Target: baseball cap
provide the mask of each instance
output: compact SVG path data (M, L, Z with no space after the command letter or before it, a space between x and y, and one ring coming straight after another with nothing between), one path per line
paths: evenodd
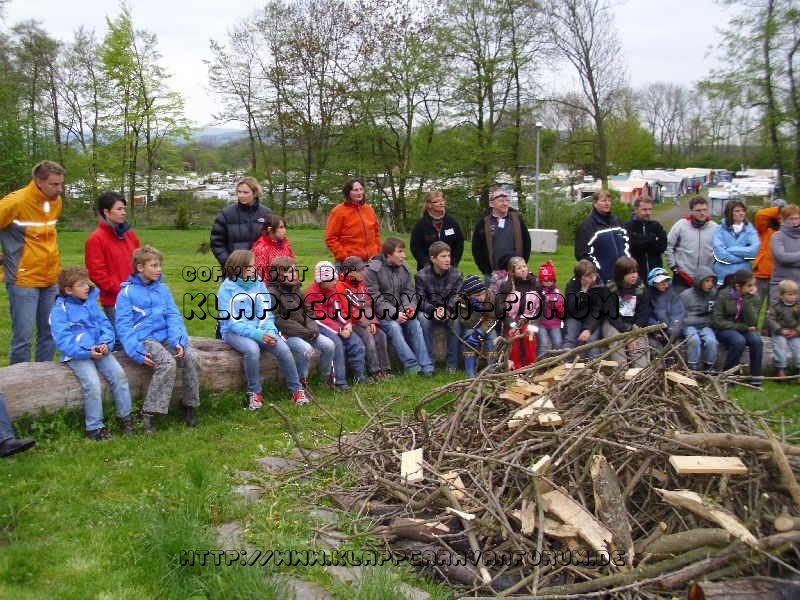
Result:
M665 281L669 281L672 279L665 269L659 267L655 267L648 273L647 282L649 286Z

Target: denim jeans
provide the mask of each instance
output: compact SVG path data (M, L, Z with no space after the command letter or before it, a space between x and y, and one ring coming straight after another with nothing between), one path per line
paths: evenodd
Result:
M84 397L85 427L86 431L91 431L104 427L103 416L101 381L99 375L103 376L108 383L117 411L117 416L123 419L129 417L131 410L131 397L128 382L124 371L116 359L112 354L107 354L96 360L90 359L74 359L67 361L67 365L72 369L81 385Z
M750 371L751 375L757 377L761 375L762 368L763 348L763 343L759 334L754 331L741 332L731 329L715 330L718 341L726 346L727 350L726 360L723 368L726 370L730 369L739 364L745 346L749 347Z
M243 355L243 367L248 392L262 392L262 386L260 372L260 360L262 352L266 352L274 356L285 379L288 389L293 393L302 389L295 361L289 346L282 338L278 337L275 345L270 346L260 341L228 331L222 339L235 350Z
M447 332L447 344L446 367L449 369L457 369L459 364L460 342L458 335L460 331L460 322L457 320L446 319L442 320L432 319L421 312L416 315L421 328L428 353L431 357L433 356L432 335L432 328L435 326L444 328Z
M365 349L365 359L367 367L370 373L373 374L391 370L391 366L388 355L388 342L387 337L383 330L379 327L376 328L375 334L371 334L366 327L354 326L354 334L361 339Z
M787 361L789 357L790 350L793 355L795 368L800 369L800 336L791 338L787 338L781 335L776 335L772 337L773 343L773 358L775 367L782 369L787 368Z
M689 364L696 365L700 362L702 353L702 361L708 365L712 365L716 362L718 350L718 341L713 329L707 326L699 328L692 326L687 326L681 331L687 341L687 361Z
M563 346L562 328L545 328L540 326L538 332L537 358L540 357L549 350L560 350Z
M6 400L4 394L0 391L0 443L1 443L9 439L14 439L15 435L7 409L6 404Z
M310 359L313 354L313 350L317 349L320 354L318 365L318 369L321 377L325 379L332 373L333 361L335 350L335 345L333 341L325 336L318 335L313 341L307 342L301 338L292 336L287 338L286 342L293 353L298 375L302 379L306 379L308 375Z
M6 284L7 289L11 316L12 334L9 358L9 364L13 364L30 361L30 354L32 342L34 324L37 331L35 362L45 362L53 360L56 347L50 331L49 316L59 290L56 285L36 288Z
M574 318L568 318L564 321L566 326L562 348L567 349L573 349L579 345L577 339L580 334L585 328L582 321ZM586 352L587 358L592 359L598 356L601 352L602 348L593 348ZM593 342L599 340L601 332L599 327L590 336L586 343Z
M379 320L379 326L386 334L394 349L405 371L421 371L425 373L433 372L433 365L426 346L421 326L417 318L408 320L402 325L396 320L387 318Z
M350 365L350 371L354 377L363 377L365 370L365 350L364 345L360 338L354 333L348 338L343 338L336 332L324 326L319 326L319 332L334 343L333 366L334 384L343 384L347 381L346 377L347 375L346 364Z

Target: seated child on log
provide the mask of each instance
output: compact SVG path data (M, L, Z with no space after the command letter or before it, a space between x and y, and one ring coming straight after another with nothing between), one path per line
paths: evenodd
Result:
M500 340L497 330L502 321L495 315L495 297L487 288L482 278L475 275L470 275L464 279L460 292L461 298L456 302L455 309L459 316L461 328L463 332L463 351L465 371L469 377L474 378L477 373L477 364L479 355L485 357L487 363L490 368L495 368L498 360L498 347Z
M508 259L508 278L501 286L496 298L496 316L503 321L504 337L510 340L509 360L513 363L513 368L517 369L535 362L537 357L537 326L533 322L540 317L542 309L542 299L540 293L540 286L535 276L531 274L524 258L516 256Z
M727 276L717 294L712 317L712 324L719 342L727 347L727 352L724 370L728 370L738 365L746 345L749 349L751 384L759 388L762 383L760 378L762 370L763 342L756 329L760 301L757 294L755 278L749 270L741 269Z
M566 293L566 308L565 331L563 349L572 349L584 344L599 340L601 332L603 303L607 295L604 283L600 278L596 266L589 259L581 259L575 264L572 278L568 281L565 289ZM591 359L596 358L601 352L601 348L592 348L586 352L586 358Z
M602 326L602 337L606 338L630 331L636 326L645 327L649 321L650 313L650 303L647 287L638 274L638 262L631 257L623 256L617 259L614 266L614 278L606 283L606 289L611 296L616 295L618 303L618 316L607 314ZM611 359L623 364L629 359L632 367L646 367L649 361L647 337L639 336L628 341L624 349L616 351L611 354Z
M225 278L217 292L218 309L225 312L220 315L220 327L222 339L235 350L243 355L243 368L245 376L247 408L252 411L262 408L262 385L260 371L261 352L266 352L274 356L284 377L293 402L300 405L308 403L291 350L275 325L273 311L273 299L268 292L264 282L257 277L254 254L247 250L234 250L224 264Z
M671 286L671 277L663 267L655 267L647 274L647 284L649 288L651 313L648 325L663 324L667 327L659 332L650 334L650 345L656 351L664 348L679 335L681 324L684 318L685 311L679 296Z
M800 305L797 301L798 291L798 283L793 280L786 279L781 281L778 286L779 297L771 305L767 313L767 322L772 333L773 347L773 358L777 377L784 377L790 352L793 356L795 369L800 375Z
M115 341L114 327L98 304L99 290L91 285L87 269L77 266L68 266L59 273L58 280L59 293L50 312L51 329L55 343L62 355L62 360L72 369L79 381L84 395L85 429L87 437L98 441L112 437L103 422L102 391L99 374L108 382L116 408L121 430L126 435L134 434L131 416L131 397L126 373L111 352Z
M144 400L142 411L144 433L155 432L155 414L168 414L178 366L183 367L183 420L188 427L197 426L196 410L199 405L199 374L196 351L189 347L188 336L182 317L169 289L163 282L162 267L163 254L153 247L146 244L133 252L133 274L122 284L116 303L116 327L125 352L133 361L153 368L153 375Z
M710 267L700 267L693 281L693 286L683 291L678 295L684 308L684 319L680 334L686 338L687 348L687 362L690 370L699 370L701 360L706 371L713 371L718 352L718 342L714 331L711 326L714 306L717 294L716 277Z
M565 299L556 285L556 271L552 262L549 260L539 266L538 277L543 302L542 307L542 315L538 322L538 339L537 356L541 356L545 353L552 350L558 351L563 348L562 321L565 315Z

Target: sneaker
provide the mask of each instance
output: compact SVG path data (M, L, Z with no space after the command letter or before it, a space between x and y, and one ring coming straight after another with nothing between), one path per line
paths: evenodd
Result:
M375 384L376 380L369 376L370 375L364 375L358 376L353 379L353 382L356 384L368 385Z
M352 391L352 389L346 382L344 383L335 384L334 389L334 391L343 392L348 392Z
M778 368L777 367L775 376L779 378L785 378L786 376L785 370L781 368Z
M760 379L751 379L749 383L750 385L759 388L763 387L762 386L762 380Z
M86 436L91 439L97 441L106 440L112 438L111 433L104 427L100 428L86 431Z
M433 371L419 371L418 374L419 376L426 377L431 377L435 374L434 373Z
M251 411L254 411L262 408L263 402L262 392L247 392L246 396L248 404L247 408Z
M390 370L387 370L380 372L380 379L385 380L391 380L395 378L395 376Z
M292 401L297 405L304 405L309 403L309 400L304 390L300 389L292 394Z
M134 430L134 425L129 415L128 417L119 419L119 423L122 434L128 436L134 435L135 431Z
M695 371L695 372L699 370L699 366L698 363L687 363L687 366L690 371Z

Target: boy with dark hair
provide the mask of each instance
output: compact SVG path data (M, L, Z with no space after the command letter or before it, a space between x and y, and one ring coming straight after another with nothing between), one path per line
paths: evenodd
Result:
M162 281L162 254L152 246L144 245L133 253L133 273L122 285L116 304L116 328L126 354L137 363L153 368L153 375L146 394L142 409L144 433L155 432L155 414L167 414L176 378L176 369L180 364L183 368L183 393L184 421L189 428L197 425L196 409L199 405L199 378L197 356L194 350L188 346L188 335L181 316L169 289Z
M131 418L131 399L128 382L124 371L111 352L115 339L114 329L107 317L97 304L98 290L90 285L88 270L78 266L70 266L62 270L58 277L59 294L50 313L51 328L56 345L62 354L62 360L72 369L80 383L84 394L85 428L87 437L98 441L112 437L103 423L102 391L99 373L105 378L110 387L123 433L129 435L133 433Z
M602 337L606 338L630 331L636 326L641 327L646 327L650 317L650 304L648 290L638 273L638 262L631 257L623 256L617 259L614 265L614 278L605 284L609 294L616 295L618 302L618 316L606 315L602 327ZM639 336L627 343L624 350L612 353L611 358L623 365L629 357L633 367L646 367L649 359L646 338Z

